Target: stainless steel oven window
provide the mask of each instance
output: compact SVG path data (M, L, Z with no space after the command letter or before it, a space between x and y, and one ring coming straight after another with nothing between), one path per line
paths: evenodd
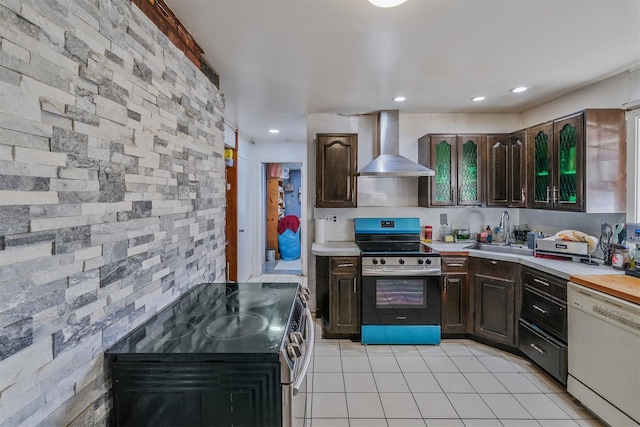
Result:
M389 278L391 279L376 279L375 285L376 289L376 308L426 308L427 302L427 297L425 293L425 282L423 278L415 279Z

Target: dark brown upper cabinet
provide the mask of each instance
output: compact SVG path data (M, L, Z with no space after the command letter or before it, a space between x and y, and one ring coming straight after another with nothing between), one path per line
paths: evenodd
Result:
M626 189L626 140L624 111L616 109L594 109L581 112L530 128L528 134L528 154L531 159L532 168L529 172L528 181L531 191L529 195L529 206L533 208L604 213L624 212L626 207L625 193Z
M510 135L506 134L490 134L486 136L487 140L487 206L526 207L527 182L526 177L527 166L526 149L526 130L521 130Z
M484 177L483 170L484 164L483 135L452 135L428 134L419 139L418 143L419 157L419 163L435 171L435 176L419 178L419 206L482 206L483 198Z
M357 134L331 134L319 133L316 137L317 145L316 168L316 207L322 208L351 207L357 207L357 190L356 186L357 164Z

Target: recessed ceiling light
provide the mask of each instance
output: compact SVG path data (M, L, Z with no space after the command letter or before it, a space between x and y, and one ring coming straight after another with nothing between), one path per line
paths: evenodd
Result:
M370 3L376 6L384 8L394 7L399 5L405 2L407 0L369 0Z
M276 134L280 133L279 132L279 130L277 129L271 129L270 128L269 133Z
M399 102L405 101L407 99L403 96L397 96L393 98L394 101Z
M477 96L470 99L475 102L486 100L485 99L485 97L483 96Z
M525 91L529 88L522 86L518 87L516 87L511 89L510 92L515 93L520 93Z

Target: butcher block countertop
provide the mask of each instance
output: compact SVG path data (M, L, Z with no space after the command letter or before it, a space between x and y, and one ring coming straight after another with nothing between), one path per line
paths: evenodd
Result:
M570 280L575 283L625 300L636 304L640 304L640 278L626 275L571 275Z

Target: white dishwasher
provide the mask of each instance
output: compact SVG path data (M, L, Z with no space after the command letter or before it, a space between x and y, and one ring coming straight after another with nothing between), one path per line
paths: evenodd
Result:
M586 407L611 426L640 426L640 306L612 296L569 282L567 293L568 313L568 373L567 390Z

